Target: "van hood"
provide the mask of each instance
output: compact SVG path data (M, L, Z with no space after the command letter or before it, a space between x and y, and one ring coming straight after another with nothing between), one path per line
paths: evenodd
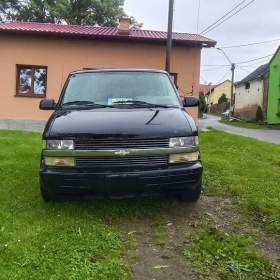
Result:
M115 137L124 138L128 137L133 138L164 138L184 136L190 136L197 135L197 128L192 118L183 109L173 108L148 109L150 108L132 109L103 108L101 109L79 110L60 110L53 113L46 126L43 136L44 139L59 139L64 138L91 137L102 138Z

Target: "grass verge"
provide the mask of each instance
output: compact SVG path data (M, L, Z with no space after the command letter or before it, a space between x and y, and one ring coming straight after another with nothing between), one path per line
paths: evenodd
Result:
M279 190L280 186L280 161L279 157L280 151L280 145L275 145L266 143L256 140L213 130L207 131L200 134L202 157L205 169L204 174L204 184L206 192L222 194L230 194L238 196L240 204L245 212L249 213L253 219L262 224L266 229L280 235L280 194Z
M209 279L213 280L217 279L232 280L236 279L253 280L267 280L280 279L280 276L276 269L268 258L253 248L254 240L233 234L229 234L213 228L214 229L199 229L194 236L193 241L185 246L184 254L188 261L192 263L194 270L202 276L202 279Z
M271 125L260 123L255 122L251 121L240 120L232 119L231 120L225 119L221 119L220 121L221 123L237 127L253 129L271 129L273 130L280 129L280 126L278 125Z

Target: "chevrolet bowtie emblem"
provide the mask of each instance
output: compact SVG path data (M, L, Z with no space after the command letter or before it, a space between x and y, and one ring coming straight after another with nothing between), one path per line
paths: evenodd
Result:
M115 155L124 156L128 155L131 153L129 151L123 150L119 150L121 151L117 151L116 150Z

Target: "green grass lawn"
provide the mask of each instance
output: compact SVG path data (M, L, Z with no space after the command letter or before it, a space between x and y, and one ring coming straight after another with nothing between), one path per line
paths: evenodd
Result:
M184 255L193 265L195 270L199 272L203 277L203 279L208 279L210 280L219 279L266 280L279 279L280 275L267 256L263 255L258 251L253 248L254 240L251 238L221 231L214 228L208 229L199 229L196 234L191 243L185 247Z
M160 198L121 200L116 201L87 199L60 203L44 203L39 195L38 174L41 145L40 135L36 133L4 131L0 132L0 280L17 279L50 279L54 280L69 279L125 280L130 278L129 268L127 264L126 255L128 244L123 238L119 225L123 223L128 223L134 217L160 217L163 211L176 206L176 200ZM215 131L201 133L200 139L203 159L205 167L205 181L206 192L212 193L236 195L240 198L241 209L268 230L280 234L280 201L279 197L280 179L280 146L264 143L254 140ZM166 239L160 227L158 231L158 239L164 243ZM253 263L262 261L262 259L255 258Z
M278 125L271 125L260 123L255 122L251 121L238 120L234 119L230 120L226 119L224 119L220 120L221 123L238 127L253 129L280 129L280 126Z
M200 134L202 157L205 169L204 176L204 183L206 191L209 192L224 194L230 194L238 196L242 208L251 215L253 219L260 223L268 230L280 235L280 156L280 145L269 144L253 139L210 130L210 132L204 132Z
M37 133L0 131L0 171L1 175L0 186L0 280L23 279L71 279L124 280L129 278L128 266L125 260L126 244L122 239L121 232L117 226L118 222L124 219L128 222L130 218L137 216L160 215L160 210L169 207L174 201L160 199L156 200L148 199L111 201L107 200L90 200L70 201L62 203L44 203L40 197L38 183L38 173L41 145L41 136Z

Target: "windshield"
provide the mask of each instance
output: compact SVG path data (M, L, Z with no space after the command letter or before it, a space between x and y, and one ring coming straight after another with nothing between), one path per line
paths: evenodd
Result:
M179 99L174 88L167 75L163 73L133 71L113 72L107 72L96 72L75 74L71 76L65 91L62 104L69 105L88 104L93 103L103 105L110 105L135 104L135 103L144 105L147 103L158 105L176 106L180 106Z

